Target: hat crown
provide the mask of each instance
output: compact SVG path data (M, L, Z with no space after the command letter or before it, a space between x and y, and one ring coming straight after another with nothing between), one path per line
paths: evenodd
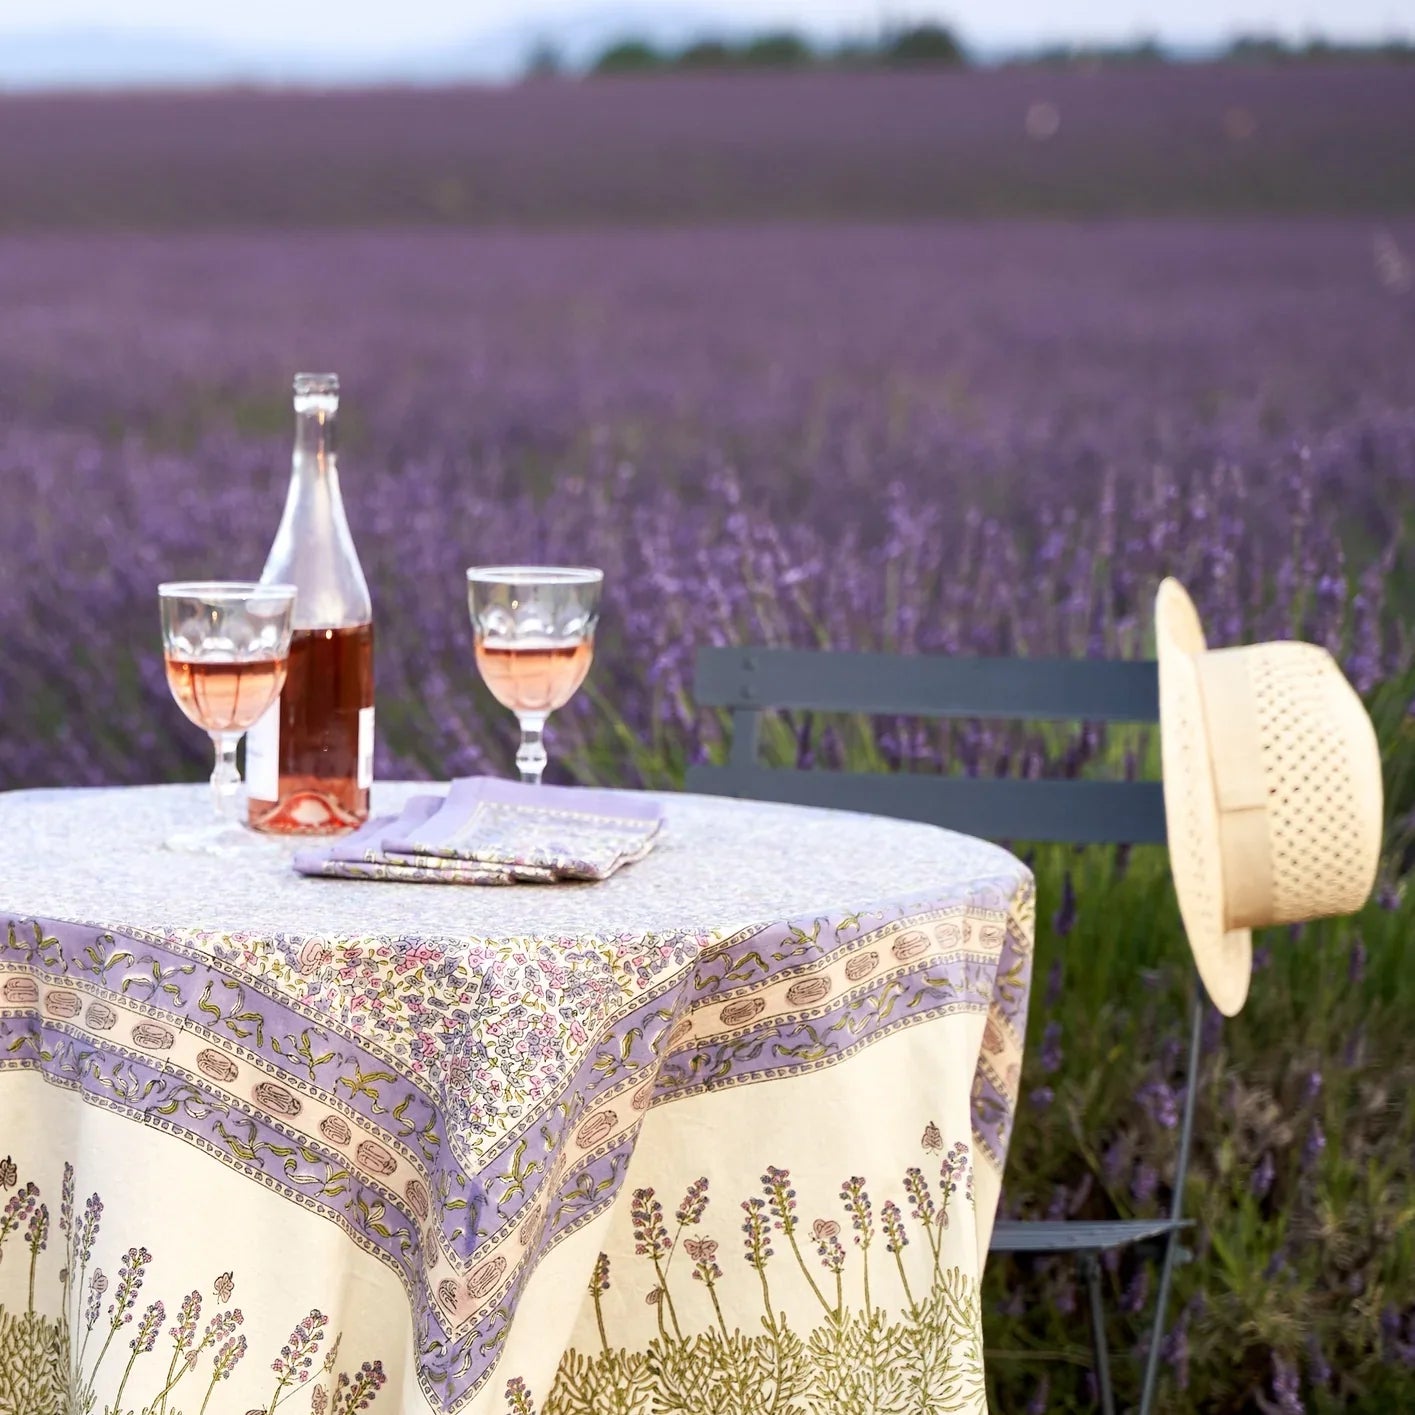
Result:
M1381 782L1379 750L1372 724L1359 698L1325 649L1301 642L1272 642L1229 652L1244 656L1252 689L1264 780L1267 787L1271 847L1272 917L1264 922L1285 923L1352 912L1362 907L1374 886L1381 840Z

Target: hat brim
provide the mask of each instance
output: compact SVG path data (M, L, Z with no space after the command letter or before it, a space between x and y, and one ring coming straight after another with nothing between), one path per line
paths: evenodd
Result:
M1225 897L1218 809L1208 731L1194 658L1207 647L1194 603L1175 579L1165 579L1155 601L1163 784L1170 863L1183 924L1200 977L1214 1005L1227 1017L1240 1011L1247 997L1252 969L1251 931L1225 928Z

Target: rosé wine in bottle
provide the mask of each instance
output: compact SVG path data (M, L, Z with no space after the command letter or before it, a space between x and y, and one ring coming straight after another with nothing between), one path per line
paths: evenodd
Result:
M331 834L352 829L368 820L374 738L373 627L368 588L347 525L340 491L334 435L340 388L334 374L297 374L294 381L295 439L290 487L284 512L261 579L297 586L287 676L279 698L248 733L246 767L249 824L260 831L288 834Z

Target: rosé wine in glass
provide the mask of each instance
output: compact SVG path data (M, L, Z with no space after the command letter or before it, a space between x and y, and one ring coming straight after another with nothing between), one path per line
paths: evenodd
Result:
M476 664L495 699L515 713L522 731L516 758L522 781L540 784L547 761L542 734L548 714L564 706L581 686L591 666L603 571L588 568L514 567L473 567L467 571L469 608L474 627Z

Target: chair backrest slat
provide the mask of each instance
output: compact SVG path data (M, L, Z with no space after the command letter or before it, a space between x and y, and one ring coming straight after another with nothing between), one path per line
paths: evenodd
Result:
M770 769L758 765L761 713L776 708L878 715L1026 720L1156 722L1158 717L1157 667L1153 662L928 656L743 647L703 649L698 655L695 693L702 706L730 708L733 731L727 766L695 766L688 772L687 788L705 793L854 810L928 822L998 840L1142 844L1165 842L1163 797L1159 783L962 777L912 773L858 773Z
M850 810L926 822L990 839L1034 842L1162 844L1167 836L1160 783L1142 782L996 779L919 774L853 773L728 765L690 767L687 777L687 790L707 794Z
M694 692L700 705L738 709L778 708L951 718L1155 722L1158 716L1157 672L1154 662L1111 660L1018 659L755 648L704 648L698 655Z

